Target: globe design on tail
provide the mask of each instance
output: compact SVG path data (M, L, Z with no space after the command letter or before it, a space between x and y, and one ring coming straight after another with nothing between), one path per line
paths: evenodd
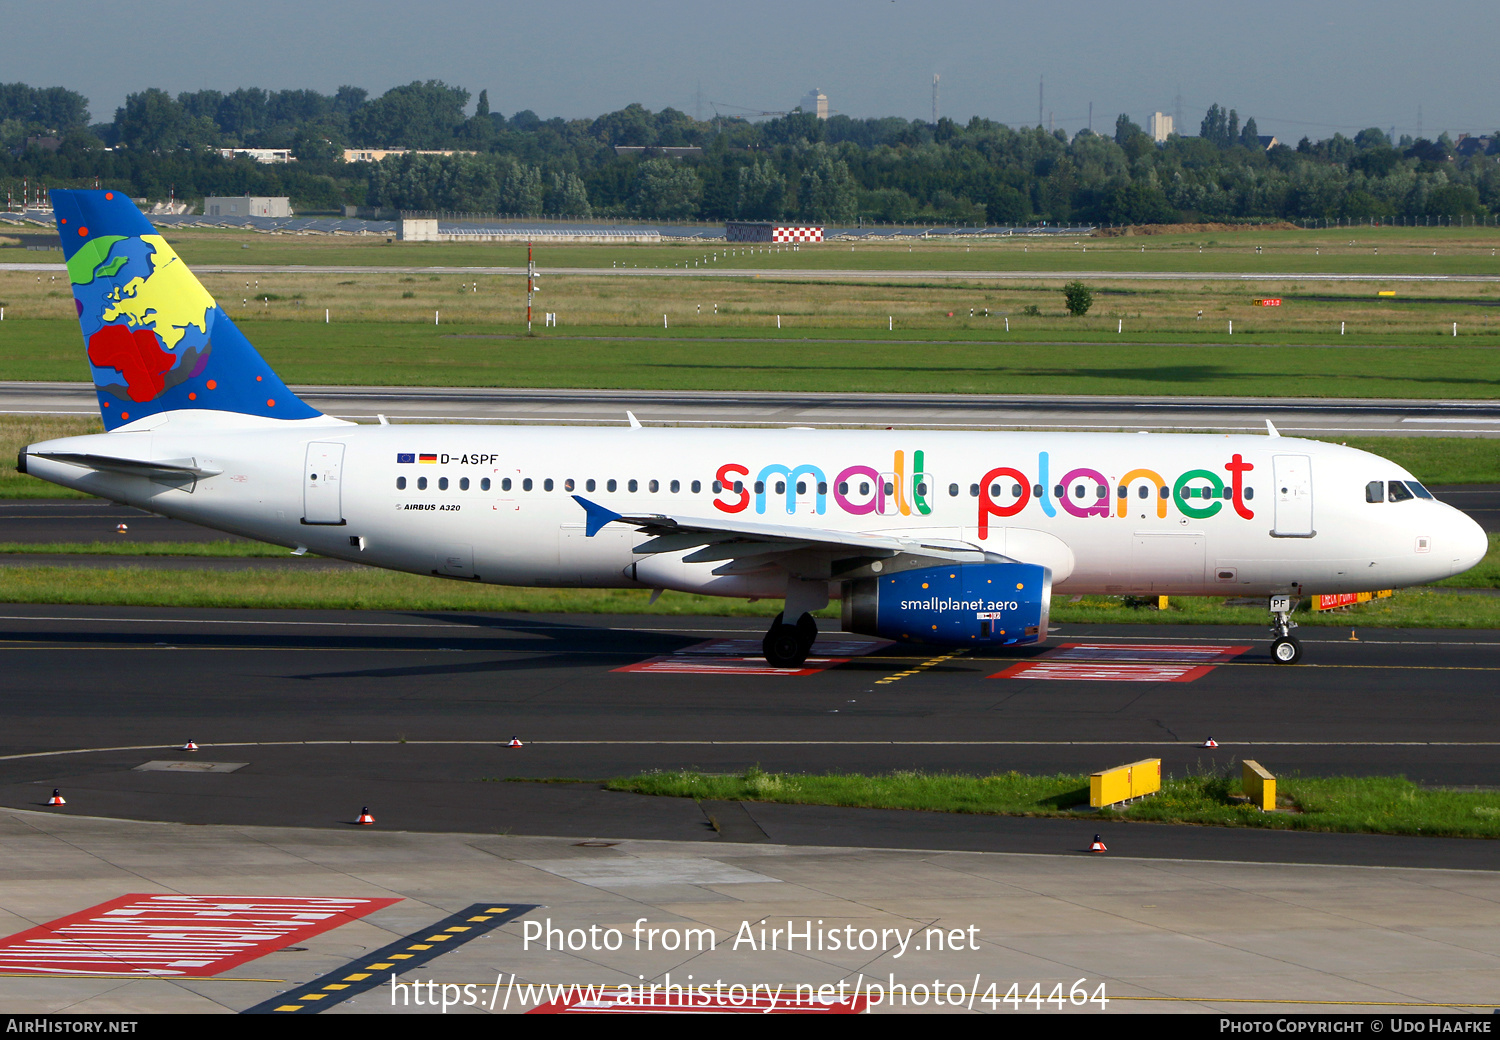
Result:
M285 420L313 419L322 415L289 391L173 249L128 197L116 192L56 190L52 196L69 278L106 429L112 430L160 412L206 410Z

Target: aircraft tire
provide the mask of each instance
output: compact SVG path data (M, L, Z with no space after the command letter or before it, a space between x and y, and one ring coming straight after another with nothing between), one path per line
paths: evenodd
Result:
M779 668L800 668L806 660L808 648L803 645L801 635L797 626L776 623L768 632L763 641L763 653L769 665Z
M1302 647L1299 641L1293 637L1281 637L1274 640L1271 646L1271 650L1274 661L1279 664L1290 665L1298 663L1302 655Z

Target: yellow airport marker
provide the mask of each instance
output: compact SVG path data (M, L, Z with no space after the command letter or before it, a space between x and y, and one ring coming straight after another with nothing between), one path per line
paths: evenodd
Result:
M357 973L345 977L345 981L362 981L370 977L369 973Z
M301 1010L306 1005L284 1005L273 1009L280 1012L292 1012Z

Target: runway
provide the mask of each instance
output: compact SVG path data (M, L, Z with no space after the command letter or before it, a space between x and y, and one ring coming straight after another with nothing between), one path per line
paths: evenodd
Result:
M490 388L404 388L369 386L297 386L292 389L309 404L333 416L371 423L381 414L396 422L487 422L628 425L627 409L645 423L682 426L801 426L819 428L887 428L989 430L1097 430L1265 433L1267 419L1288 436L1445 436L1500 437L1500 401L1447 400L1170 397L1162 396L990 395L522 389ZM88 383L0 381L0 414L98 415L97 391Z
M1193 682L1048 681L995 677L1008 667L1048 651L967 655L913 670L936 654L913 647L885 646L804 676L623 670L661 657L671 661L705 640L758 639L761 622L748 619L11 606L0 617L6 733L0 752L0 805L35 809L55 786L68 792L68 814L196 822L342 828L361 805L378 806L382 824L393 829L718 840L694 802L605 793L597 780L652 769L815 771L1085 772L1153 755L1174 775L1253 757L1280 775L1403 774L1423 784L1500 787L1500 638L1490 631L1363 631L1355 643L1341 630L1304 631L1305 665L1273 666L1259 629L1065 625L1048 643L1242 645L1246 651ZM1077 824L884 811L754 806L746 825L778 843L1046 852L1076 840ZM1418 865L1441 853L1444 865L1500 866L1488 843L1118 825L1141 856ZM230 773L139 770L144 762L186 759L243 764ZM509 783L506 778L574 778L577 784ZM189 739L203 747L195 756L175 750Z

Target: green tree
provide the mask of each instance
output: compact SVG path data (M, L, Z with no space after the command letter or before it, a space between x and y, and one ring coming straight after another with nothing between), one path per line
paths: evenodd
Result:
M1114 139L1117 144L1123 147L1129 139L1137 135L1144 135L1143 129L1131 120L1127 114L1122 113L1117 117L1115 129Z
M781 215L786 186L786 180L777 170L769 158L756 158L748 165L739 168L737 176L737 192L734 205L734 215L743 219L762 220L773 219Z
M544 205L545 212L557 215L577 217L587 217L592 215L592 210L584 183L574 172L552 174Z
M117 110L115 119L120 141L132 150L160 153L180 147L187 127L188 119L180 104L163 90L150 88L144 91L127 96L125 106Z
M1066 284L1063 289L1066 306L1072 316L1079 317L1085 315L1092 305L1093 299L1091 290L1084 283L1075 280Z
M640 162L636 172L634 191L630 200L630 210L638 216L663 219L685 219L696 215L702 192L702 185L695 171L676 160L664 158L654 158Z
M438 149L450 144L464 123L464 111L470 94L461 88L449 87L441 81L432 80L395 87L382 96L359 107L351 117L351 136L356 144L367 147L405 147L415 149Z
M847 223L857 216L857 188L846 161L836 160L826 146L815 146L810 153L811 161L804 167L798 193L798 201L802 218L827 223Z

